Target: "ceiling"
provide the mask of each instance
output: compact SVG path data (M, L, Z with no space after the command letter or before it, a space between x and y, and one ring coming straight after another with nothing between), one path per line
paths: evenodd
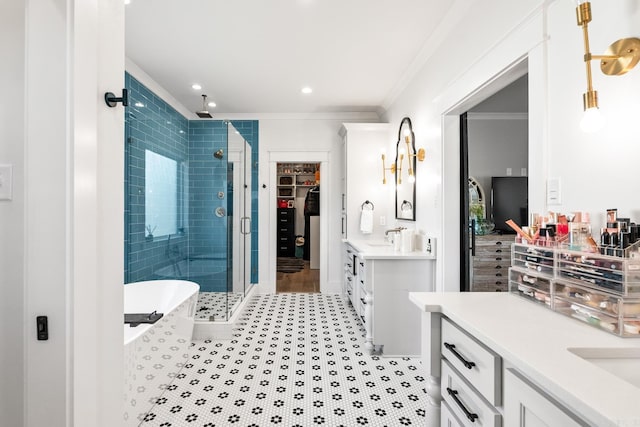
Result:
M202 110L202 92L218 105L209 109L214 116L223 113L248 113L265 114L339 112L378 112L393 100L411 71L416 69L416 62L428 41L455 1L451 0L132 0L126 7L126 57L144 71L190 111ZM304 95L300 92L303 86L312 87L313 93ZM202 90L191 89L193 82L202 85Z

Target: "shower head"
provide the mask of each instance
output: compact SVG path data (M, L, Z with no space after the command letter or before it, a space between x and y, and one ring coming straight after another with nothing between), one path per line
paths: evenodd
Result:
M201 111L197 111L196 114L201 118L212 118L212 116L206 108L206 103L207 95L205 94L202 95L203 101L203 108Z

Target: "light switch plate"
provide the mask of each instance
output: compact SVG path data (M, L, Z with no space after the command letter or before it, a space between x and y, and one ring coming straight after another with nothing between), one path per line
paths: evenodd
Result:
M547 205L557 205L561 204L561 187L560 178L549 178L547 182Z
M0 200L12 200L12 165L0 165Z

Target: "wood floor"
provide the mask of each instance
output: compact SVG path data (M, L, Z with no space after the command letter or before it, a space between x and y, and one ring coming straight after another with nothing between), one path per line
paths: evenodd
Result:
M320 292L319 283L320 269L310 269L310 265L309 261L304 261L304 269L295 273L287 273L277 272L276 283L276 293L285 292L317 293Z

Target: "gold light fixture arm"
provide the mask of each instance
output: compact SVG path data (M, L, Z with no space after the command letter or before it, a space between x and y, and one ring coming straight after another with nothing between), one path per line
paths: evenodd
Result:
M397 184L400 185L402 184L402 176L401 172L402 170L402 166L404 155L405 154L400 154L399 159L399 165L397 168L397 175L398 179L397 180Z
M592 19L591 3L587 1L578 5L576 9L577 24L582 27L584 43L584 58L586 70L587 82L587 92L583 94L583 101L585 110L598 107L598 100L597 91L593 90L591 60L600 60L600 67L602 72L607 75L622 75L634 68L640 60L640 39L636 38L625 38L617 41L610 45L604 55L591 55L590 48L588 26Z
M381 154L382 162L382 167L383 181L383 185L387 183L386 178L386 171L389 170L393 174L395 174L396 170L396 164L394 163L388 168L386 168L385 161L386 157L385 154Z
M413 175L412 158L410 142L410 138L409 136L405 136L405 140L407 148L408 162L408 176L412 176Z

